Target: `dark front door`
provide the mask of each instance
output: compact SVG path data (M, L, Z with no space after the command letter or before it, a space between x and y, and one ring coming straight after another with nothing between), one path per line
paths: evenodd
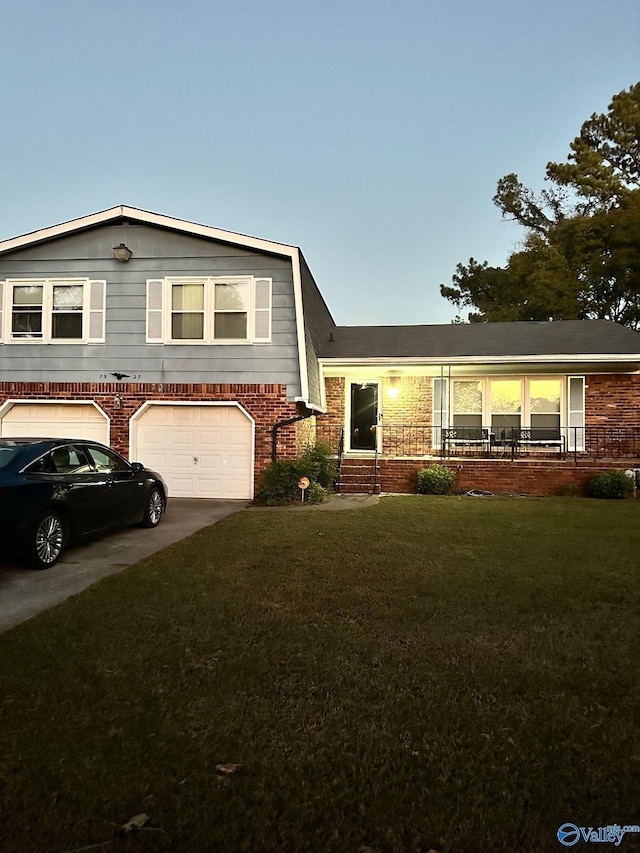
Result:
M376 431L378 411L378 384L351 384L351 420L350 429L352 450L376 450Z

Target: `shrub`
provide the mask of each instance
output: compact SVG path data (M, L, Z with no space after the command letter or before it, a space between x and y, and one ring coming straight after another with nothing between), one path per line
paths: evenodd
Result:
M318 443L308 445L300 458L307 461L311 464L313 473L312 479L325 489L329 489L333 488L337 474L336 462L332 457L332 450L330 445L325 442L316 442Z
M450 469L437 464L418 470L418 494L435 494L442 495L451 493L455 478L455 473Z
M305 501L312 504L318 504L326 502L328 498L328 491L319 483L315 482L311 482L309 486L305 491Z
M262 479L261 487L257 497L270 505L283 504L293 500L298 492L298 481L304 476L312 480L313 476L312 466L308 459L296 459L294 460L281 460L271 463L264 473Z
M282 505L300 497L298 483L301 477L307 477L310 481L310 485L306 492L305 499L312 503L321 503L327 499L327 490L333 488L336 476L336 465L331 456L331 447L323 442L307 446L301 457L293 460L281 460L271 463L263 474L261 487L257 495L258 499L264 501L269 505Z
M590 496L598 498L611 499L622 499L628 496L633 490L634 484L634 480L626 475L625 472L618 470L613 470L599 473L590 481L588 491Z

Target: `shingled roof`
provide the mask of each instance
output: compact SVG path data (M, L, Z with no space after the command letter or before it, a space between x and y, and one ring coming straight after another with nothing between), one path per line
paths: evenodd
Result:
M607 320L488 323L402 326L371 326L335 327L328 341L320 348L319 355L322 360L362 360L390 358L437 360L553 356L632 356L640 359L640 333Z

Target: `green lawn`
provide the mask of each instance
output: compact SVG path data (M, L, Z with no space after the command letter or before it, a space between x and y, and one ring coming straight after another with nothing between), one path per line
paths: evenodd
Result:
M640 501L405 496L385 499L370 509L336 512L277 510L240 512L0 637L0 850L18 853L58 853L85 848L114 851L427 851L462 853L562 850L555 833L565 821L588 826L640 823L640 747L638 741L638 684ZM151 817L145 828L125 833L116 829L141 812ZM640 834L626 836L619 849L637 851ZM229 775L215 769L224 762L240 765Z

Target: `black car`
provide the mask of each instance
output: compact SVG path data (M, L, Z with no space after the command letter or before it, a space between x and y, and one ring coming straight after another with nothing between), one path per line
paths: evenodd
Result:
M113 450L96 442L72 439L34 438L0 438L0 546L4 551L0 559L17 558L34 568L45 569L54 564L68 543L112 528L136 524L145 527L155 527L160 521L166 507L167 489L160 475L147 469L140 463L130 463Z

